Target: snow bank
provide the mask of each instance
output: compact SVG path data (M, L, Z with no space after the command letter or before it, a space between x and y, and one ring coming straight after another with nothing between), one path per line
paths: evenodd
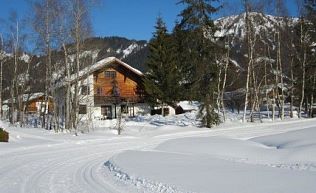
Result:
M310 163L314 163L314 167L316 172L316 139L315 141L316 133L316 126L312 126L314 127L304 129L303 131L294 131L282 134L275 135L262 137L251 139L251 140L265 145L276 150L276 151L281 152L285 155L279 158L286 162L303 163L305 162Z
M104 164L109 170L115 174L115 177L121 180L129 183L135 186L140 189L146 188L148 190L154 192L161 192L176 193L180 193L180 190L178 190L174 187L170 185L166 184L162 184L162 183L149 180L131 176L127 173L124 173L120 168L113 164L115 162L111 161L109 161Z
M132 185L144 192L177 192L222 193L232 192L245 193L265 193L269 192L288 193L295 193L299 192L310 193L316 192L316 187L314 182L316 181L316 144L315 140L316 132L316 126L311 126L304 129L276 135L255 138L248 140L234 139L216 136L212 137L199 137L178 139L170 140L157 146L155 149L148 151L127 151L111 158L105 165L112 174L121 182Z

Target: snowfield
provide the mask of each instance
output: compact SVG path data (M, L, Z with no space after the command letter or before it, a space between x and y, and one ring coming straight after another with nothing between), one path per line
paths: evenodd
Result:
M121 136L117 136L114 131L107 127L102 127L102 122L97 123L94 131L76 136L70 133L56 133L38 128L28 128L10 127L1 121L0 125L10 132L10 143L0 143L0 192L7 193L130 193L143 192L154 193L158 192L179 193L223 193L316 193L316 119L291 120L261 123L251 123L243 124L238 121L233 121L219 126L210 130L205 128L198 128L189 113L185 115L163 118L158 116L148 117L141 117L125 122L125 128Z

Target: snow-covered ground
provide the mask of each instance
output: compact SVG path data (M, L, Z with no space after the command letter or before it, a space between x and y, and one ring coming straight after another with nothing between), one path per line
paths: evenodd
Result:
M163 118L158 116L137 118L124 123L125 128L121 136L117 136L114 131L106 127L102 127L102 122L97 123L94 131L76 136L70 133L56 133L37 128L20 128L10 127L5 123L0 123L4 127L10 132L10 143L0 143L0 192L11 193L98 193L169 192L228 193L265 193L270 192L285 193L316 193L316 119L292 120L261 123L249 123L245 124L235 121L221 125L210 130L205 128L198 128L191 114L178 116Z

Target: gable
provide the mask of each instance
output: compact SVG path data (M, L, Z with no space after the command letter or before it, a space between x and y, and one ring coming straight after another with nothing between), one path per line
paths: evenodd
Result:
M78 74L72 74L70 80L71 84L76 82L76 80L81 80L86 79L89 75L97 73L107 68L112 68L128 77L136 82L141 83L143 73L127 64L118 59L114 57L108 57L97 62L91 66L89 66L79 71L79 76L76 75ZM66 82L63 80L56 80L55 83L57 87L61 87L65 86Z
M100 96L111 96L115 95L114 92L118 92L115 94L119 94L122 97L136 97L139 90L140 88L141 90L141 85L139 77L135 77L135 75L129 72L125 69L120 68L120 66L115 65L111 65L99 70L93 74L94 80L94 94Z
M119 78L124 77L125 82L133 81L134 82L140 84L142 81L142 75L140 75L136 73L132 70L123 65L119 62L117 61L113 61L113 62L94 72L93 75L96 76L101 77L106 79L108 77L105 77L107 71L108 72L115 72L118 76Z

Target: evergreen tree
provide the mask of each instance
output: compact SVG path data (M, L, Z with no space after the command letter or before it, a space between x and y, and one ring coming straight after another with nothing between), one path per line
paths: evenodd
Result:
M201 104L199 110L199 118L201 118L203 126L210 128L213 125L219 123L219 117L217 113L216 114L214 93L216 91L218 71L216 61L216 57L218 49L213 39L216 28L211 17L218 9L211 4L217 0L182 0L178 3L184 4L187 7L180 13L181 21L175 26L175 35L177 42L177 50L179 61L178 65L182 75L187 79L180 82L184 83L182 88L185 89L191 99L198 100Z
M153 37L149 44L149 54L146 65L147 65L148 71L145 76L144 83L146 92L149 96L148 98L150 103L154 105L160 103L162 107L166 104L170 105L175 107L178 99L179 83L178 75L176 65L175 67L175 62L173 46L170 35L168 34L166 26L162 18L158 16L157 22L155 26L156 30L153 35Z

